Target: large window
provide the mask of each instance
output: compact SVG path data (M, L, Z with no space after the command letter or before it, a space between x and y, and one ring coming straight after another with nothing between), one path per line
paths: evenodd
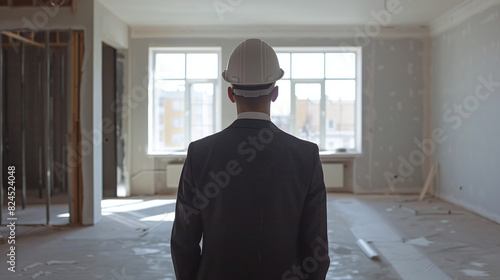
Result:
M338 149L345 149L349 152L361 152L361 48L355 47L349 48L343 47L341 48L275 48L277 53L281 68L285 71L285 77L276 83L279 87L279 98L272 104L271 113L273 122L282 129L300 138L317 143L322 151L334 151Z
M219 83L219 64L220 48L150 48L150 77L148 154L163 154L185 150L190 142L212 134L215 128L215 97L216 89Z

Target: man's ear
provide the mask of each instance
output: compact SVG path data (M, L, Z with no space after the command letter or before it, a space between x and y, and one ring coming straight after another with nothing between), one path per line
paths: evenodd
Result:
M235 103L235 100L232 89L231 87L228 87L228 96L231 102L234 103Z
M273 101L271 102L275 102L278 96L279 89L278 86L276 86L271 94L273 95L271 100Z

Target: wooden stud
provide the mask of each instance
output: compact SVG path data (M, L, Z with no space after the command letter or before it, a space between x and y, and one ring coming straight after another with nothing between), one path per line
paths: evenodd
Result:
M4 72L3 74L4 69L3 64L4 57L3 56L3 48L1 53L0 51L0 178L1 186L4 182L3 175L4 144L3 145L4 133L4 114L5 110L4 105L4 95L3 88L4 90L3 82ZM0 224L3 220L3 213L2 211L3 207L4 195L3 186L0 192ZM0 244L5 244L4 239L2 234L0 232ZM0 34L0 44L4 45L3 44L3 38Z
M71 79L72 125L72 150L75 154L70 159L76 161L71 163L72 169L71 215L71 224L82 224L83 190L82 168L81 151L81 139L80 106L80 88L82 80L82 71L84 51L84 40L82 31L72 31L71 34Z
M60 42L62 43L50 43L49 46L52 47L64 47L68 45L68 43ZM16 42L11 43L13 44L9 43L3 43L2 46L5 47L9 47L14 46L19 47L20 45L20 43Z
M419 198L419 201L421 201L424 197L426 193L430 187L432 183L432 181L438 169L439 163L436 163L432 168L427 178L426 182L422 191Z
M78 185L78 156L79 158L78 149L78 125L79 125L76 112L74 112L78 110L77 97L78 99L78 88L77 73L78 68L77 51L78 51L76 46L77 42L77 36L76 32L71 32L71 43L72 41L71 50L71 87L72 109L72 152L75 153L70 159L72 161L77 161L75 162L71 162L69 166L72 166L72 182L71 211L70 220L71 224L75 224L79 223L79 207L78 200L79 202Z
M79 31L79 73L79 80L81 85L82 80L82 76L83 72L82 73L85 50L84 45L84 35L83 31ZM80 195L79 199L80 199L79 203L80 207L80 219L82 222L83 210L83 183L82 162L81 158L80 156L79 163L80 168L79 171L79 187L80 185L79 191ZM81 129L79 129L79 137L81 140ZM80 152L81 150L81 142L78 143L80 143L79 148ZM80 86L78 89L79 93L79 98L80 96ZM80 105L79 107L79 111L78 112L80 117ZM77 101L80 102L80 99ZM81 128L81 126L78 127Z
M22 43L17 42L16 43L12 37L7 37L9 38L9 42L11 46L16 46L16 47L20 45Z
M39 43L32 40L24 37L19 34L19 31L17 34L9 31L2 31L1 33L13 39L15 39L26 43L40 47L45 48L45 44Z

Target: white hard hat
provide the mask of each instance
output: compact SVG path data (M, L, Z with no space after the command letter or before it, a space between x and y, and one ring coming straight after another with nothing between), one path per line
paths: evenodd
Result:
M226 70L222 73L223 79L233 85L233 91L235 95L241 95L247 97L255 97L269 94L271 90L274 86L275 82L283 77L284 71L280 68L277 56L272 47L265 42L259 39L247 39L236 47L231 54Z

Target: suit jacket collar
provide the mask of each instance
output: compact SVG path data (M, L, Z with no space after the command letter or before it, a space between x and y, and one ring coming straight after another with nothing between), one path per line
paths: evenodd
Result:
M225 129L242 128L255 128L259 129L260 128L268 128L275 131L278 131L279 129L275 124L270 121L266 120L252 119L237 119L229 126Z

